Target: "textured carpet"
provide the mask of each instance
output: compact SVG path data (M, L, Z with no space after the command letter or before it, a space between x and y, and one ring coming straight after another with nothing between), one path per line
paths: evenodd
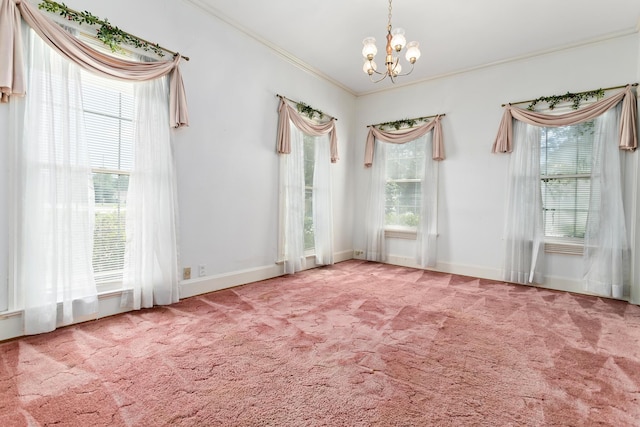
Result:
M188 299L175 305L136 312L60 329L49 334L0 343L0 426L87 426L110 425L137 426L371 426L479 425L496 426L600 425L623 426L640 425L640 308L623 302L355 260Z

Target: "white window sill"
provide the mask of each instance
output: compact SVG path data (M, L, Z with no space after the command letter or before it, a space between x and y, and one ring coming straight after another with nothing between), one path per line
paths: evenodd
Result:
M417 233L416 229L412 228L393 227L385 228L385 238L392 238L410 240L417 240Z
M545 245L544 249L546 253L551 253L571 255L582 256L584 247L583 243L583 239L573 238L545 238Z

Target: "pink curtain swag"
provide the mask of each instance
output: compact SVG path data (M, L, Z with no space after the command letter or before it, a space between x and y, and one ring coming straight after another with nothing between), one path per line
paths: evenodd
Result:
M26 96L21 33L21 18L51 47L64 57L86 70L107 77L130 81L146 81L156 79L168 74L170 75L170 126L175 127L188 126L188 116L185 92L179 65L181 57L178 53L171 61L145 62L135 62L112 57L93 49L80 41L48 18L35 7L23 0L0 0L0 83L1 103L9 102L11 96Z
M623 102L620 122L619 139L619 148L623 150L632 151L637 148L637 103L636 96L632 90L631 85L627 85L623 91L611 97L603 99L579 110L564 114L552 115L531 111L509 105L506 106L499 128L497 136L492 148L493 153L512 153L513 135L512 120L515 119L535 126L548 127L557 127L581 123L595 118L616 106L619 102Z
M432 158L439 161L445 159L443 143L441 120L442 116L438 115L428 123L421 126L410 129L397 132L389 132L383 131L370 125L365 148L365 167L372 167L374 154L374 144L376 139L384 142L400 144L407 143L425 135L433 129L434 132L432 146Z
M331 118L328 122L320 124L314 124L304 118L282 98L280 98L279 111L279 116L277 140L277 152L283 154L291 154L290 138L291 140L289 124L290 120L299 129L306 134L314 136L321 136L330 133L330 148L331 162L334 163L339 159L337 147L337 138L335 126L335 118Z

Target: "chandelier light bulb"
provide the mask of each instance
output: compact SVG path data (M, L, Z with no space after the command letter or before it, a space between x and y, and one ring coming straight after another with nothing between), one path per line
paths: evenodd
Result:
M377 65L374 61L370 60L366 60L363 66L363 70L366 74L371 75L377 70Z
M391 68L390 74L394 77L398 76L402 71L402 66L396 58L395 65L392 69Z
M412 64L414 63L420 58L421 54L419 47L419 43L416 41L411 41L413 42L409 42L406 46L407 49L405 58Z
M400 52L405 46L406 45L405 30L401 28L396 28L391 31L392 37L391 44L394 49L398 52Z
M373 59L377 53L377 48L375 44L376 41L374 37L368 37L363 40L363 44L364 46L362 52L363 57L369 61Z

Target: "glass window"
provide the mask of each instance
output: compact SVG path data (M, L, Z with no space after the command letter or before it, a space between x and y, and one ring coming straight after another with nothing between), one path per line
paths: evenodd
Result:
M581 124L554 128L543 128L541 133L540 148L540 162L541 188L545 236L556 238L584 238L590 195L590 182L594 128L594 122L590 121Z
M93 177L95 200L95 219L93 265L96 281L99 285L122 280L124 260L126 221L126 205L130 171L133 165L134 153L133 147L134 131L134 106L132 84L102 78L83 71L83 103L86 135Z
M385 225L394 227L411 228L416 228L420 220L423 169L424 167L425 143L418 139L404 144L385 144L386 154Z
M305 203L304 226L304 248L306 252L314 249L315 245L313 217L313 186L314 176L315 154L315 142L316 138L310 135L304 134L304 145L303 149L304 153L304 166L305 188Z

